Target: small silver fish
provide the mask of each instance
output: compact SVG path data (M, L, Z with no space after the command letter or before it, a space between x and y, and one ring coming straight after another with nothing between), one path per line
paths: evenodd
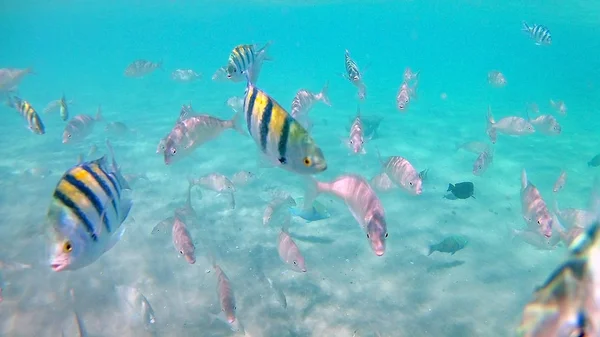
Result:
M130 321L135 324L141 324L146 331L155 331L156 317L153 309L147 298L143 295L139 289L132 287L122 285L114 287L119 298L123 312Z
M542 197L538 189L528 181L525 169L523 169L521 175L521 195L522 215L530 231L537 231L537 233L544 236L548 239L552 236L553 218L550 213L545 202Z
M360 107L357 107L357 114L350 128L349 138L345 141L350 150L355 154L366 154L366 150L364 149L364 145L365 139L363 126L361 118Z
M33 68L18 69L20 68L0 68L0 92L8 92L16 90L16 88L24 78L28 75L33 73Z
M566 115L567 113L567 108L566 104L562 101L555 101L551 99L550 100L550 105L558 112L562 115Z
M236 172L230 179L234 186L238 187L242 187L250 184L258 178L259 177L255 174L249 171L241 170L243 171Z
M95 117L83 114L77 115L71 118L67 123L62 135L62 142L63 144L81 141L91 134L93 131L94 127L97 122L102 120L102 111L100 106L99 106Z
M488 151L490 147L488 143L476 141L471 141L466 143L458 144L456 146L456 150L462 149L469 152L476 154L479 154L485 151Z
M499 71L493 70L488 73L488 83L493 86L496 87L502 87L506 85L507 83L505 76Z
M172 232L172 238L174 246L181 256L183 256L189 264L193 264L196 262L195 251L195 247L193 241L189 232L185 224L176 216L173 223Z
M530 123L536 127L534 128L544 134L553 136L561 134L562 128L555 117L551 115L541 115L532 120L530 118L529 121Z
M175 81L182 82L191 82L201 77L201 74L195 72L194 70L190 69L175 69L171 74L171 79Z
M287 210L291 207L296 206L296 202L291 196L287 195L283 195L281 196L277 196L272 200L268 204L263 213L263 225L267 227L270 223L274 215L278 212L282 210L286 211L286 214L288 214Z
M291 214L286 212L286 218L280 232L278 239L278 252L281 260L289 266L294 271L303 273L307 271L304 258L301 253L297 245L289 234L288 230Z
M558 192L563 188L566 182L567 176L567 175L566 171L562 170L560 174L555 183L553 187L553 192L557 193Z
M292 102L291 113L290 111L291 116L299 122L302 126L308 130L312 129L312 124L308 115L313 106L315 102L319 101L323 102L326 106L332 106L328 96L328 87L329 83L327 82L319 93L313 93L305 89L302 89L297 92Z
M491 110L491 107L488 107L487 120L487 127L486 131L492 143L495 144L497 139L497 133L499 132L508 135L518 136L527 135L531 134L535 132L533 125L525 119L521 117L512 116L503 118L496 122L493 117Z
M396 106L401 112L405 112L409 105L411 99L416 97L416 85L411 87L407 82L403 82L400 87L396 97Z
M345 50L345 67L346 73L345 71L344 77L350 81L358 90L357 94L359 99L364 100L366 97L366 86L363 81L362 74L357 65L355 61L351 58L349 50Z
M146 60L140 59L134 61L126 67L124 72L125 76L130 77L141 77L149 74L153 72L157 69L162 67L162 61L156 62L157 63Z
M197 179L191 179L190 184L195 186L199 186L204 189L214 191L219 195L226 194L230 196L230 201L232 209L235 208L235 200L234 193L236 190L235 186L231 180L225 176L219 173L212 173L201 177Z
M419 173L407 159L399 156L391 156L383 159L377 150L379 160L383 168L383 170L394 183L398 185L401 189L414 195L420 195L422 192L422 178Z
M385 172L382 172L377 175L373 177L370 181L371 186L377 191L380 192L386 192L394 190L399 188L389 177Z
M220 266L217 265L213 257L213 267L215 271L217 279L217 294L220 302L221 312L219 315L213 315L213 317L217 318L228 324L232 331L239 331L243 329L239 321L236 316L236 305L233 290L229 279Z
M475 176L481 176L488 168L493 162L494 154L493 148L489 148L489 149L480 153L476 159L473 164L473 169L472 171Z

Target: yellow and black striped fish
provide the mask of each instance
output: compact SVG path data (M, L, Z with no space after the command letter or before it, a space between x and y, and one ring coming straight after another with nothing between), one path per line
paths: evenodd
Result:
M345 64L346 74L349 80L354 82L361 81L362 77L362 76L358 67L356 63L350 56L349 50L345 50Z
M30 103L14 95L11 99L9 96L9 105L18 111L21 115L27 121L28 125L28 129L34 133L41 135L45 134L45 127L40 117Z
M253 66L256 62L261 62L269 57L266 54L267 48L270 46L271 42L269 42L259 50L256 50L256 45L239 45L234 48L230 54L228 64L225 68L226 73L228 78L231 78L239 76L251 70Z
M121 225L128 215L132 204L130 200L123 196L123 190L128 189L128 185L120 173L113 158L112 168L108 169L106 157L95 160L81 163L68 170L60 179L54 191L48 213L52 241L51 246L51 266L54 271L73 270L84 267L95 261L118 241L124 230ZM113 149L107 141L111 154Z
M59 102L60 111L60 115L62 120L65 121L68 119L69 115L67 101L64 95L64 93Z
M328 166L321 150L303 126L298 122L279 104L267 94L248 81L244 101L244 108L248 130L262 152L274 163L289 171L301 174L314 174L325 171Z

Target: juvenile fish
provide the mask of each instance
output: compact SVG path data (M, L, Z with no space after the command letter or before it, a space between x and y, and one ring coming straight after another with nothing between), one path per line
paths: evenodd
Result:
M267 55L267 50L270 46L272 42L268 42L263 47L256 51L256 45L238 45L230 52L228 63L225 68L225 71L228 79L241 75L246 73L253 83L257 80L258 74L253 74L253 65L256 63L260 63L271 58Z
M348 50L345 50L345 71L344 77L350 81L358 90L358 98L362 100L366 99L366 87L364 83L362 78L362 74L357 65L355 61L352 59Z
M190 69L175 69L171 74L171 79L175 81L182 82L190 82L200 78L201 74L195 72L194 70Z
M528 181L525 169L523 169L521 176L521 193L522 215L530 231L536 231L541 235L545 236L548 240L552 236L553 218L550 213L544 200L536 187Z
M310 177L310 183L307 189L304 201L304 208L309 209L318 195L322 193L330 194L340 199L344 202L355 219L366 234L370 244L371 248L377 256L382 256L385 252L385 241L388 236L384 207L375 192L364 178L360 176L352 174L339 176L330 182L319 182Z
M267 94L248 81L245 94L244 108L248 131L264 156L279 167L292 172L305 175L310 174L316 174L326 170L327 164L322 151L303 126L297 121L279 104Z
M551 34L548 28L544 26L535 24L531 25L524 21L522 23L522 30L528 34L530 38L534 40L536 45L549 45L552 43L552 39Z
M365 140L364 135L364 131L360 111L360 106L357 109L357 114L352 124L351 124L349 136L347 140L346 139L346 144L349 148L354 154L366 154L366 150L364 148L364 142Z
M488 107L487 120L487 129L486 131L492 143L495 144L497 139L497 133L499 132L508 135L519 136L533 134L535 130L532 124L523 118L514 116L505 117L500 120L496 122L493 117L491 110L491 107Z
M494 153L492 148L489 148L489 149L480 153L474 162L473 167L473 171L472 171L475 176L481 176L486 170L487 172L488 167L493 163Z
M41 135L45 134L45 127L40 117L36 111L29 102L23 100L16 96L12 96L12 99L9 95L8 100L8 105L13 108L17 110L22 117L26 120L28 126L27 127L30 131L36 134Z
M286 218L280 232L278 239L278 252L281 260L289 266L294 271L303 273L307 271L304 258L301 253L298 247L290 235L289 236L288 228L291 216L289 213L286 213Z
M468 243L468 239L462 236L458 235L454 235L444 239L444 240L436 244L430 245L429 248L428 256L437 251L438 252L449 253L453 255L458 251L464 249Z
M287 211L287 209L291 207L296 206L296 201L292 197L288 195L289 196L279 196L275 197L272 201L271 200L265 209L263 216L263 225L265 226L269 225L273 215L282 210Z
M328 87L329 83L327 82L319 93L313 93L305 89L299 90L292 101L291 116L299 122L305 129L310 130L312 126L308 115L313 106L315 102L319 101L323 102L326 106L332 106L328 97Z
M553 187L553 192L559 192L564 186L566 182L567 176L567 175L566 171L563 170L557 179Z
M96 122L101 121L102 119L102 111L100 106L99 106L95 117L83 114L77 115L71 118L67 123L62 135L62 142L63 144L80 141L84 139L92 133Z
M488 83L495 87L501 87L506 86L507 82L505 77L501 72L493 70L495 71L490 71L488 74Z
M172 237L173 243L176 249L180 255L184 257L189 264L193 264L196 262L195 251L195 247L193 241L189 232L185 224L177 216L174 219L172 230Z
M392 181L402 189L414 195L420 195L422 192L422 179L419 173L407 159L399 156L392 156L388 157L384 160L378 152L379 161L380 161L383 167L383 172L385 172Z
M117 243L126 229L122 224L127 217L133 202L124 196L123 189L130 189L116 165L110 144L107 140L107 145L113 157L111 168L107 166L106 157L77 165L66 171L59 181L54 191L47 215L51 244L51 252L50 265L53 271L74 270L82 268L94 262Z
M157 69L162 67L162 61L156 62L149 61L147 60L139 59L134 61L128 65L124 72L125 76L130 77L141 77L149 74L153 72Z

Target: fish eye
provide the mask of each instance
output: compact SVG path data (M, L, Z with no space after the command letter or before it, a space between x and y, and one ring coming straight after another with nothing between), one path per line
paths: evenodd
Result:
M350 144L353 144L353 140L350 140Z
M171 151L174 156L177 152L177 149L175 148L174 147Z
M307 166L307 167L312 165L312 162L310 158L309 157L305 157L303 160L304 165Z
M537 222L540 226L541 224L541 220L538 219Z
M70 138L73 136L70 134L68 134L67 137Z
M297 265L297 261L293 261L293 264L296 265Z
M63 252L66 253L70 253L73 249L72 245L70 241L66 241L63 245Z
M180 250L179 252L182 256L184 254L183 250Z
M367 233L366 235L369 240L370 236L370 235Z
M409 182L409 185L412 186L413 186L413 182Z
M385 234L385 238L387 238L389 234L386 232Z

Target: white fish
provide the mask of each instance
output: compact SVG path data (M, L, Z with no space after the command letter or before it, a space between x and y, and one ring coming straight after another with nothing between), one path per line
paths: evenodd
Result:
M555 101L551 99L550 100L550 105L558 112L562 115L566 115L568 109L564 101Z
M288 212L286 214L286 218L280 232L278 239L278 252L281 260L289 266L294 271L303 273L307 271L305 261L297 245L289 234L288 229L289 223L292 215Z
M142 325L146 331L155 331L156 317L153 309L147 298L141 293L139 289L127 286L121 285L115 287L117 294L121 301L123 312L129 320L132 325Z
M543 235L548 239L552 237L553 219L550 213L545 202L542 197L538 189L528 181L525 169L523 169L521 176L521 195L522 215L530 231L536 231L539 235Z
M530 123L536 127L534 128L544 134L553 136L561 134L562 128L561 126L555 117L551 115L541 115L533 119L529 119Z
M382 164L383 170L393 182L399 186L403 190L413 195L420 195L422 192L422 178L419 173L407 159L399 156L392 156L388 157L384 160L377 150L379 160Z
M488 72L488 83L496 87L502 87L506 85L507 83L505 76L500 72L495 70Z
M567 175L566 171L563 170L557 179L553 187L553 192L559 192L564 186L566 182L567 176Z
M533 134L535 130L532 124L523 118L514 116L505 117L496 122L494 119L491 111L491 107L488 107L487 120L487 129L486 131L492 143L495 144L497 139L497 133L499 132L508 135L519 136Z
M323 102L326 106L332 106L328 96L328 81L319 93L313 93L305 89L302 89L297 92L292 102L292 106L291 108L290 115L300 123L304 127L308 130L312 129L312 124L308 115L313 106L315 102L319 101Z

